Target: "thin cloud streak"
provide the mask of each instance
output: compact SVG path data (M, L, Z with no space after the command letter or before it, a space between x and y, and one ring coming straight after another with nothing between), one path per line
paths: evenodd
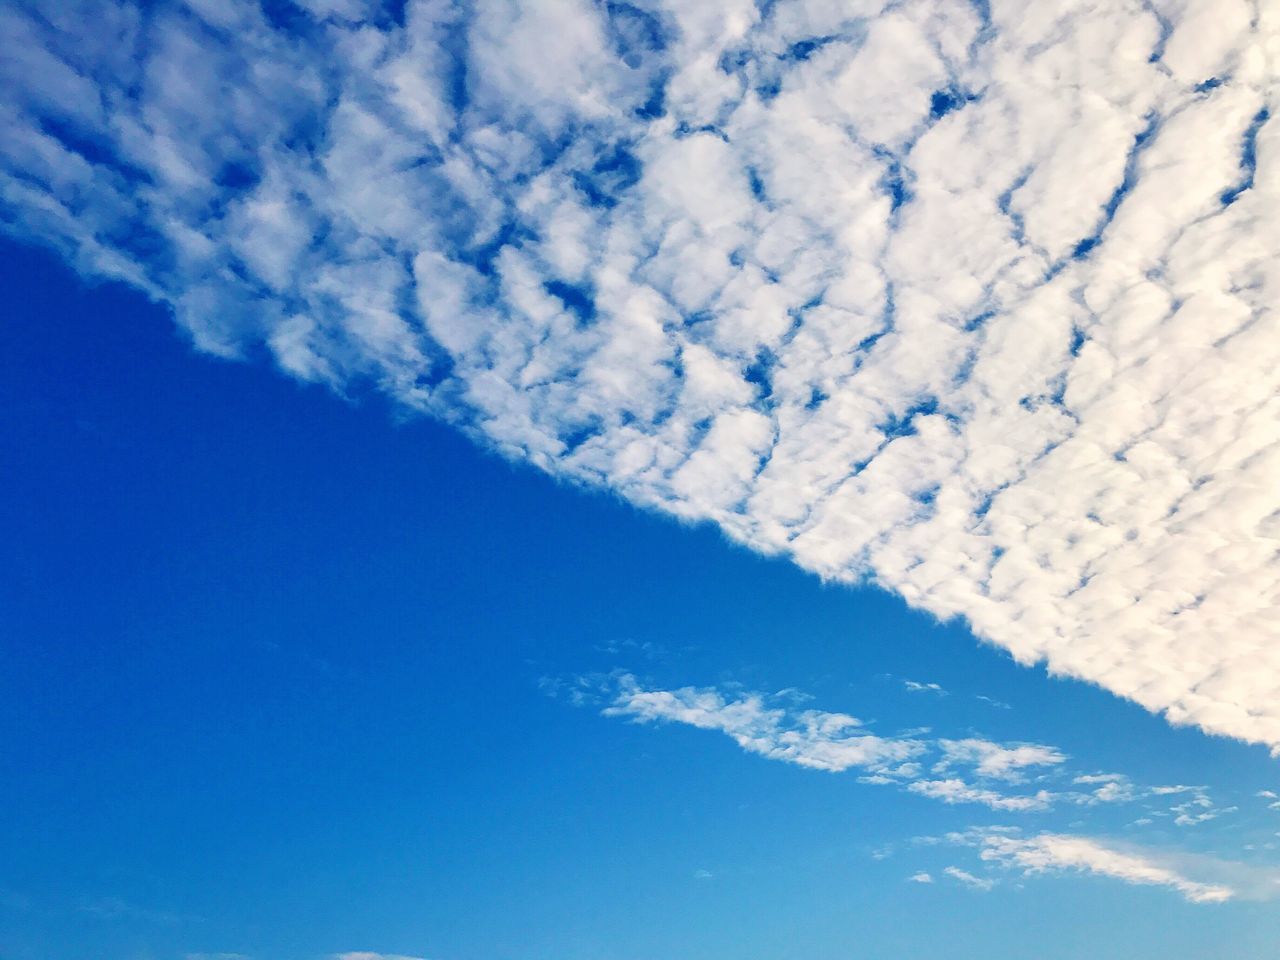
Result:
M978 804L995 810L1029 812L1049 810L1057 801L1086 802L1089 795L1038 789L1031 793L1009 794L996 786L1018 784L1068 762L1066 754L1051 746L1023 743L1003 744L975 737L960 740L923 738L919 735L885 737L874 733L851 714L788 706L794 691L785 698L746 691L729 696L713 688L684 687L672 690L647 688L631 673L619 672L611 675L580 677L572 681L544 682L544 689L576 705L603 704L601 714L642 724L675 723L726 734L742 749L765 758L830 773L858 770L861 783L897 786L913 794L951 804ZM958 766L970 766L977 785L954 775L939 777L924 773L924 762L936 773Z
M1204 883L1189 879L1170 867L1161 865L1149 854L1119 850L1087 837L1047 833L1028 838L988 832L979 838L982 859L1020 870L1026 876L1055 872L1074 871L1121 880L1133 884L1166 886L1176 891L1189 901L1196 903L1222 903L1238 895L1232 888L1222 884Z

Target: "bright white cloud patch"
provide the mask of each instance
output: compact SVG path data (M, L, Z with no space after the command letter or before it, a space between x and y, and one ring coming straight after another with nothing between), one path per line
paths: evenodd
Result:
M86 273L122 278L170 305L201 349L237 356L264 344L290 374L340 387L368 379L409 408L448 419L503 452L685 518L713 521L735 539L843 582L872 578L939 616L959 615L1021 660L1092 681L1181 723L1280 747L1280 523L1275 484L1280 472L1280 240L1275 5L1235 0L944 2L614 3L408 0L401 19L357 0L309 0L295 9L231 0L131 4L22 1L0 10L8 55L0 63L0 218L13 233L54 243Z

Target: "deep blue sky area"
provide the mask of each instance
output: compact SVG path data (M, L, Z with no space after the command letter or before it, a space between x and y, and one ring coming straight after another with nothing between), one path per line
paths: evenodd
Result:
M5 960L179 960L187 954L229 952L266 960L301 960L361 949L447 960L965 958L1264 957L1280 938L1280 924L1268 904L1189 905L1167 890L1075 877L1005 882L991 892L905 882L917 869L939 870L961 854L910 841L1016 816L938 802L748 755L715 732L628 724L549 694L543 681L626 668L653 685L805 690L818 708L852 712L886 735L910 728L1057 744L1081 769L1120 770L1142 782L1210 781L1248 794L1274 779L1266 752L1179 729L1094 689L1019 667L956 624L940 626L879 591L825 586L781 560L755 557L708 528L689 528L499 460L443 426L402 417L373 394L348 401L281 376L264 362L234 363L195 354L164 311L120 286L84 284L48 253L0 243L0 645L0 959ZM902 678L942 684L948 697L904 693Z

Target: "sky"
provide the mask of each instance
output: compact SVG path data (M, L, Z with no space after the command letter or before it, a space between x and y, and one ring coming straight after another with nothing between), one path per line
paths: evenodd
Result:
M1277 225L1275 11L1246 3L761 3L113 2L7 4L0 72L0 270L9 293L0 325L0 637L0 958L343 958L928 957L1195 957L1263 955L1280 937L1279 647Z

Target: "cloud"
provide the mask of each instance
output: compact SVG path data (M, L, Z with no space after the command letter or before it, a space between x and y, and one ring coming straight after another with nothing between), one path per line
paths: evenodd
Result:
M986 826L936 837L918 837L915 841L919 846L944 844L973 848L983 864L999 866L1028 878L1066 874L1077 874L1118 880L1132 884L1166 887L1193 903L1219 903L1231 900L1274 900L1280 893L1280 874L1273 868L1178 851L1135 846L1129 843L1076 833L1042 832L1029 836L1013 826Z
M967 738L960 740L940 740L939 745L944 755L936 769L944 770L953 765L971 765L978 775L1016 782L1024 779L1022 771L1031 767L1059 765L1067 760L1067 756L1055 748L1036 744L1022 744L1007 746L976 738Z
M929 1L857 13L826 2L692 4L409 0L397 16L357 0L307 0L298 16L273 18L249 1L145 4L33 1L0 11L11 54L0 66L0 226L54 247L86 275L120 279L170 307L197 347L227 358L269 351L288 374L348 393L368 383L411 410L449 421L500 453L685 519L714 521L733 539L847 584L873 580L940 618L958 616L1023 662L1094 682L1178 723L1280 747L1280 650L1276 644L1280 356L1274 306L1280 293L1276 87L1265 51L1280 27L1243 0L1190 0L1168 10L1055 0L1028 18L1021 7Z
M941 696L945 696L948 692L936 682L919 682L908 679L904 679L902 682L906 690L910 692L931 693Z
M356 951L336 954L332 955L331 960L422 960L424 959L400 954L387 954L364 951Z
M1033 795L1008 796L990 789L975 787L957 778L941 780L917 780L906 785L909 791L950 804L963 803L976 803L998 810L1027 811L1048 809L1053 799L1053 794L1042 790Z
M997 791L975 786L953 777L948 780L919 780L909 784L906 788L915 794L932 797L948 804L981 804L995 810L1047 810L1054 796L1044 789L1031 796L1007 796Z
M886 773L924 751L925 745L917 740L878 737L863 730L861 722L850 715L816 710L791 711L766 705L763 695L751 693L729 700L715 690L687 687L671 691L643 689L630 674L618 677L616 694L603 712L607 716L625 717L639 723L672 722L725 733L746 751L808 768L837 772L856 767Z
M908 882L922 884L930 884L934 883L934 879L928 872L920 871L907 878Z
M1048 810L1059 795L1043 789L1030 794L1007 794L991 787L986 781L1018 782L1025 778L1017 771L1034 766L1053 766L1066 762L1066 755L1055 748L1037 744L1004 745L975 737L963 741L922 739L917 733L886 738L870 732L861 721L849 714L791 707L796 691L783 691L784 696L745 692L730 696L712 688L686 687L670 690L645 688L632 674L621 672L608 676L579 677L571 681L544 682L544 688L578 706L602 699L604 716L625 718L638 723L679 723L728 735L744 750L766 758L829 772L860 769L862 784L903 786L910 793L951 804L979 804L995 810L1029 812ZM924 776L921 763L930 756L938 757L932 767L937 772L956 762L971 764L981 786L956 777L935 780Z
M984 695L975 695L975 699L983 701L987 703L994 708L1007 710L1012 709L1011 705L1002 701Z
M1176 826L1194 826L1237 811L1237 806L1221 807L1216 807L1207 794L1201 793L1187 801L1173 806L1170 811L1176 815L1174 821Z
M1185 899L1199 903L1219 903L1237 896L1233 889L1223 884L1199 882L1188 878L1169 866L1163 865L1150 853L1120 850L1088 837L1045 833L1027 839L1000 833L987 832L980 835L981 859L1021 870L1026 875L1071 871L1118 879L1135 884L1166 886L1182 894Z
M1110 803L1125 802L1135 799L1135 788L1127 777L1121 774L1110 773L1076 776L1072 783L1093 788L1088 795L1080 797L1078 802L1087 803Z
M980 878L962 869L952 866L948 866L942 871L945 875L974 890L988 891L994 887L996 881L985 878Z

